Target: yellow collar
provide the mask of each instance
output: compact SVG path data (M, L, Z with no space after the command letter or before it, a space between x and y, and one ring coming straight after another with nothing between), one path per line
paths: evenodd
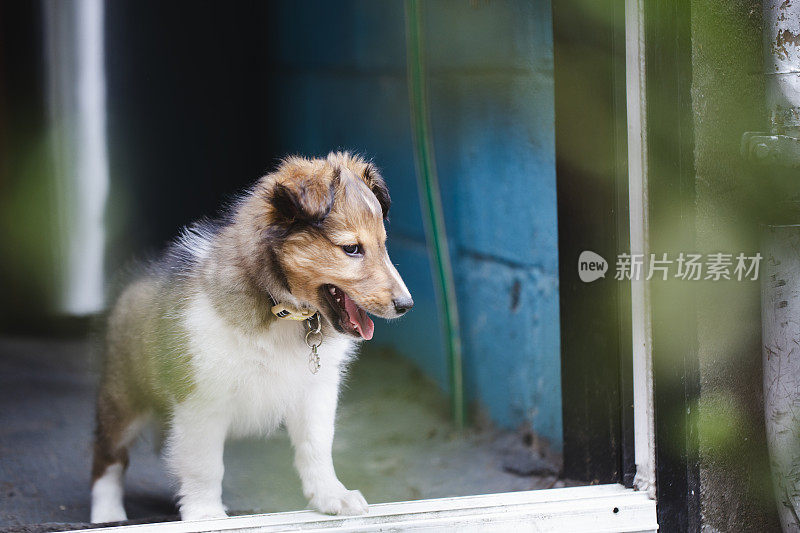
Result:
M308 309L297 309L287 304L281 303L271 306L271 312L279 319L299 321L308 320L316 314L316 311Z

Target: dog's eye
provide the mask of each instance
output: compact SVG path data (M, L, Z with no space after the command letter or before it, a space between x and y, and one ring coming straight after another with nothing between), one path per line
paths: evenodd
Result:
M354 257L359 257L363 256L363 248L358 244L353 244L347 245L342 246L342 250L348 255Z

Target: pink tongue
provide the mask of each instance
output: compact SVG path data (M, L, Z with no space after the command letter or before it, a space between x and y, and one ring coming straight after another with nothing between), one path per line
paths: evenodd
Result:
M356 329L362 338L369 340L373 337L374 329L374 324L365 311L359 308L351 298L345 294L345 308L348 314L349 321Z

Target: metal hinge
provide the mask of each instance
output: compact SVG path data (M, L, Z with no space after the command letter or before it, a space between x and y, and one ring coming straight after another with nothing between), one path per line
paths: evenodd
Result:
M795 168L800 167L800 139L784 135L772 135L762 132L745 132L742 137L741 144L741 153L744 158L755 163Z

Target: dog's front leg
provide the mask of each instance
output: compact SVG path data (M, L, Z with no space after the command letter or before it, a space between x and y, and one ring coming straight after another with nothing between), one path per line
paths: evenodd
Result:
M310 506L326 514L351 515L368 513L368 504L358 490L348 490L336 477L332 459L332 447L338 390L338 384L333 379L331 383L324 383L320 381L309 388L302 400L287 413L285 423L295 451L295 466L301 479L304 495L310 500Z
M178 478L179 490L179 509L182 520L194 520L226 517L226 512L221 500L222 482L224 472L223 455L228 423L224 416L208 412L196 406L178 405L174 414L167 442L166 456L169 467Z

